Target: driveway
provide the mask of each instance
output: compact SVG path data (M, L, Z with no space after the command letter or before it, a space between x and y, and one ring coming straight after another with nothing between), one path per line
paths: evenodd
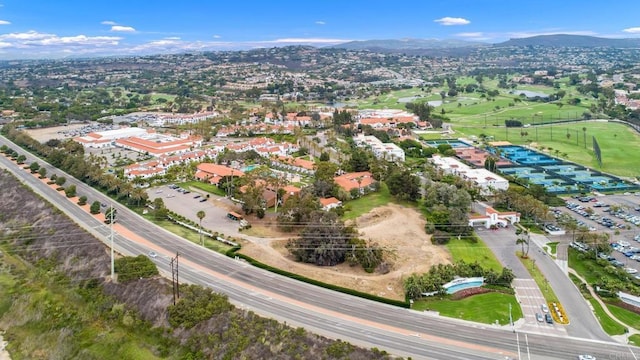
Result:
M580 337L610 341L611 339L602 329L592 312L590 306L562 268L537 245L541 243L550 241L542 235L534 234L535 240L530 242L529 257L535 260L536 265L548 281L565 310L571 323L565 327L569 336ZM494 253L498 259L503 265L512 269L517 279L533 279L516 255L516 251L520 250L520 246L515 243L517 237L514 227L503 229L495 230L480 230L476 232ZM532 295L528 295L524 298L517 297L519 301L526 306L522 306L523 312L527 312L527 308L534 309L525 302L527 297L536 297ZM530 324L530 317L525 316L525 323ZM530 284L524 287L533 287Z

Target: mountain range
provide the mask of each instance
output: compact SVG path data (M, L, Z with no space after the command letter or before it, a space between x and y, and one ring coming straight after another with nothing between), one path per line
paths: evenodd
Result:
M335 48L340 48L354 50L366 50L378 52L428 53L434 53L470 51L479 47L504 47L515 46L520 47L531 46L554 47L577 47L592 48L599 47L622 48L640 48L640 38L606 38L580 35L554 34L512 39L502 42L493 44L452 39L441 40L437 39L398 39L353 41L331 46Z

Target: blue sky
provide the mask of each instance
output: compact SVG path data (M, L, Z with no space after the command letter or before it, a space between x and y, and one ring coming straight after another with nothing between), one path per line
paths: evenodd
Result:
M255 1L249 0L154 0L0 0L0 59L146 54L206 50L228 50L303 44L323 46L354 40L417 38L456 39L494 43L517 37L559 33L614 37L640 37L640 0L538 0L534 1L494 0L416 0L410 1L342 0Z

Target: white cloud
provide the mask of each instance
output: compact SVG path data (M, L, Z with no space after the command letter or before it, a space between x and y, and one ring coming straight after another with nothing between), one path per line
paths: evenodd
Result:
M174 36L172 37L167 37L164 39L169 40L179 40L182 38Z
M11 22L4 20L0 20L0 25L10 25L11 23Z
M471 23L469 20L462 18L446 17L442 17L444 18L437 19L433 21L439 23L442 25L448 26L461 25L466 25Z
M221 38L221 35L219 35L215 34L214 36L213 34L213 38L217 39Z
M113 25L111 28L111 32L134 32L136 31L135 28L129 26Z
M113 21L102 21L101 24L104 25L117 25L117 23Z
M630 28L627 28L622 30L622 31L627 33L636 34L640 33L640 27L634 27Z
M110 36L91 36L81 35L61 37L55 34L39 33L33 30L23 33L12 33L0 35L0 42L4 48L10 47L21 48L28 48L36 46L116 46L122 38Z
M12 44L8 42L4 42L0 41L0 48L2 48L11 47L12 45Z
M324 25L327 23L323 21L316 21L315 24L320 25Z

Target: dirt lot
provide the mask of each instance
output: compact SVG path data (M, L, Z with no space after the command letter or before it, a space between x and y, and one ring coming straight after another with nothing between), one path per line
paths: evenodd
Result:
M373 210L357 219L356 224L362 238L373 241L386 248L393 249L394 255L389 261L392 265L391 271L386 274L368 274L359 267L351 267L347 263L332 267L319 267L312 265L295 262L289 255L285 247L286 240L277 240L271 241L271 246L252 243L244 244L241 252L265 263L279 268L315 279L325 281L345 287L393 299L404 299L402 284L402 278L414 273L426 272L432 265L440 263L450 263L450 255L445 248L432 245L429 237L424 230L425 221L420 213L414 209L403 207L399 205L391 204Z

